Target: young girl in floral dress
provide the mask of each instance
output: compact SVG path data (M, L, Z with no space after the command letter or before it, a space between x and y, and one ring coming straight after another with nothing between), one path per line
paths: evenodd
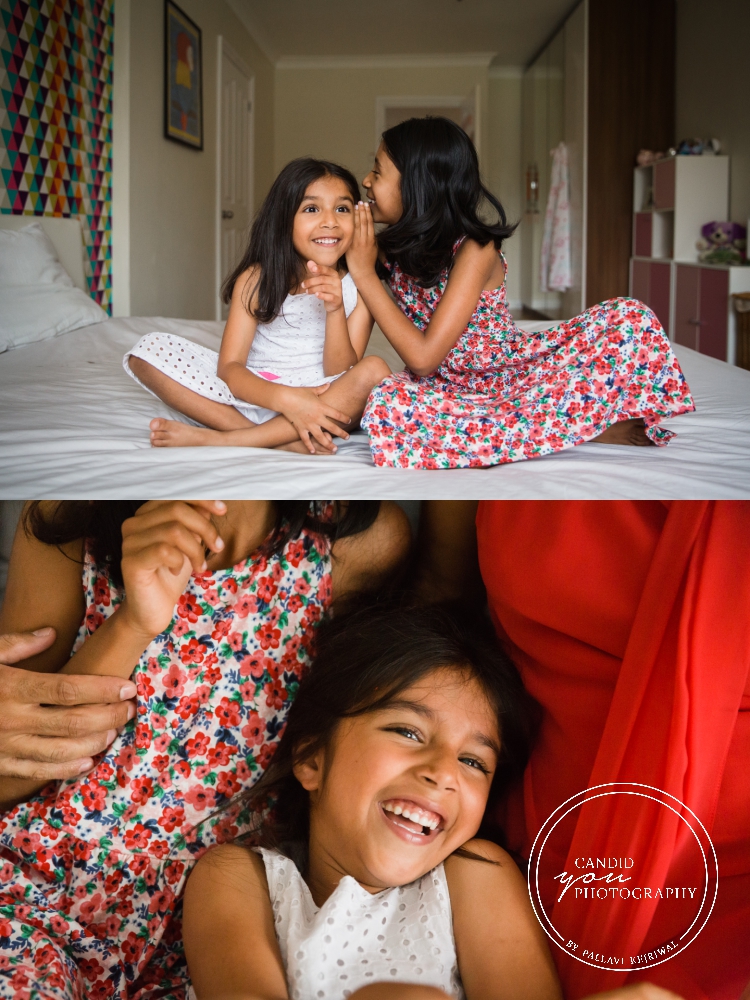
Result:
M177 912L185 878L200 853L209 845L236 836L247 817L236 811L214 815L222 804L254 783L269 763L308 660L314 629L334 598L394 568L409 537L399 509L367 501L340 509L329 502L216 501L91 503L73 502L30 507L15 542L0 629L11 632L53 624L59 639L46 654L23 663L26 668L132 677L137 686L135 716L85 775L44 788L22 779L0 779L0 804L11 809L0 816L0 997L48 1000L117 997L184 997L186 977Z
M500 203L481 185L475 149L465 132L445 118L412 119L384 132L373 169L363 182L370 200L355 210L355 238L347 256L348 268L371 314L408 368L381 381L371 393L360 424L367 430L375 464L400 467L437 468L489 466L543 455L591 440L624 444L666 444L673 433L661 425L662 419L695 409L689 389L657 317L643 303L630 299L612 299L550 329L530 334L516 326L507 307L502 240L512 233ZM496 210L499 222L490 225L478 213L484 202ZM387 278L395 303L380 283L379 272ZM376 240L373 223L388 224ZM318 278L306 283L314 290Z

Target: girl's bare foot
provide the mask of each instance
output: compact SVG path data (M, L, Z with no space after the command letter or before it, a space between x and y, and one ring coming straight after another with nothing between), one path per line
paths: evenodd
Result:
M161 418L154 418L150 423L150 439L152 447L181 447L215 445L220 446L225 443L223 432L197 427L180 422Z
M639 418L620 421L606 429L603 433L592 439L596 443L639 446L650 446L654 444L646 434L645 423L643 419Z

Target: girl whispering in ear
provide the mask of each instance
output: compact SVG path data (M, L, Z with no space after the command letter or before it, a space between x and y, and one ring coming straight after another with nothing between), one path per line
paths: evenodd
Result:
M467 134L451 120L430 117L406 121L384 132L373 169L364 180L369 202L356 207L354 240L346 256L350 272L370 313L407 366L405 371L385 378L371 393L361 423L367 431L376 466L443 468L488 466L540 456L589 441L634 445L665 444L675 433L663 427L663 419L695 409L685 378L658 319L646 305L633 299L613 298L547 330L528 332L515 325L506 301L506 262L500 248L516 227L508 224L501 204L481 183L476 152ZM376 238L374 224L387 225ZM386 277L393 299L380 283ZM485 221L489 209L496 221Z

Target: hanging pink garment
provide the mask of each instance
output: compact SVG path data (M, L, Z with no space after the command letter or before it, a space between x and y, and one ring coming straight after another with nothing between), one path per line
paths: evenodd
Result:
M563 292L572 285L570 250L570 211L568 153L566 144L562 141L552 152L553 160L552 171L546 211L540 266L540 287L543 292L552 291Z

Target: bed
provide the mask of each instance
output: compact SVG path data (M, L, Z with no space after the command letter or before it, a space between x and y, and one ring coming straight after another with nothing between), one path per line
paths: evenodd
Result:
M260 449L218 448L152 449L149 445L149 420L155 416L179 416L143 390L122 370L122 355L141 335L154 331L173 332L218 350L222 324L160 317L110 319L0 354L0 499L48 497L114 499L148 497L300 498L304 497L485 499L739 498L750 497L750 373L678 346L678 356L696 400L697 412L674 418L670 424L678 435L666 448L639 448L586 444L551 456L489 469L432 471L379 469L372 466L366 436L360 431L341 444L337 456L310 456ZM377 331L368 353L381 354L394 368L397 358ZM63 257L71 250L57 248L67 268L76 267ZM521 324L533 330L546 324ZM80 248L71 252L80 261Z
M115 499L149 497L299 498L309 496L412 498L750 498L750 373L680 347L677 354L697 402L697 411L670 421L678 436L665 448L634 448L588 444L535 460L483 470L428 471L377 469L371 463L366 437L361 431L342 444L336 456L307 456L260 449L218 448L151 449L148 422L153 416L176 416L169 408L140 388L121 368L122 355L142 334L161 329L217 348L222 324L153 317L108 320L49 340L0 354L0 498L38 497Z

